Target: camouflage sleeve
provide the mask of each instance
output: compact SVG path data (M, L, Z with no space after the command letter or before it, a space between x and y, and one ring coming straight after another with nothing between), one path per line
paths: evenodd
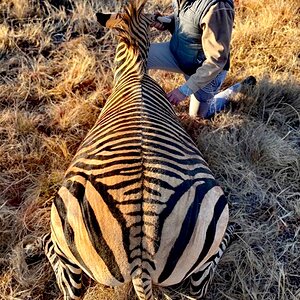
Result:
M202 65L196 70L195 74L191 75L186 83L191 90L195 92L207 85L211 81L223 70L229 56L230 48L230 43L234 19L234 11L230 5L223 2L219 2L211 7L202 20L200 25L203 30L202 43L203 48L206 59Z

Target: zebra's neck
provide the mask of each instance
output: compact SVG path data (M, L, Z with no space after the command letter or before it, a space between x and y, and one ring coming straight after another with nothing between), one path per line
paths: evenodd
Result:
M117 52L115 58L115 64L114 77L115 87L123 83L128 80L137 79L141 80L143 76L146 72L146 53L143 52L138 45L129 45L125 42L121 41L117 47Z

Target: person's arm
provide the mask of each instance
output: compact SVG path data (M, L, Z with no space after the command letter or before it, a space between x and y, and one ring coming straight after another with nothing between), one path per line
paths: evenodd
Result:
M206 59L202 65L196 71L187 81L183 86L179 87L179 90L187 96L197 91L205 86L210 82L223 70L228 58L230 50L230 43L234 18L234 12L230 5L224 2L220 2L213 6L212 6L203 19L201 24L200 24L203 30L202 40L202 44Z

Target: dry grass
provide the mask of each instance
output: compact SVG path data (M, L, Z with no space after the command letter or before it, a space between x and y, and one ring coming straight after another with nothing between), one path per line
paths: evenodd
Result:
M115 41L112 34L100 29L93 14L100 9L100 1L85 1L75 0L69 11L51 6L47 1L29 0L3 0L0 4L0 238L0 299L58 299L59 295L50 267L44 258L35 253L31 256L25 251L26 245L48 230L49 212L52 198L59 187L66 169L79 144L95 121L112 87L112 61L114 54ZM235 98L231 110L215 117L212 121L192 120L187 115L187 102L177 108L183 124L196 142L227 195L231 209L231 219L242 225L237 240L222 259L207 299L300 300L300 84L300 59L299 44L300 5L298 0L259 1L255 0L238 0L236 4L236 18L232 46L232 67L225 83L225 87L251 74L257 77L259 83L255 88L246 90ZM95 284L85 279L86 291L84 299L135 299L130 285L115 290ZM150 72L168 92L183 80L180 75ZM147 8L164 10L160 1L155 1ZM152 40L164 40L170 38L166 35L158 37L154 31ZM104 1L106 10L113 9L108 0ZM161 292L156 290L158 299L163 299ZM172 299L176 291L168 291ZM60 0L67 5L68 0Z

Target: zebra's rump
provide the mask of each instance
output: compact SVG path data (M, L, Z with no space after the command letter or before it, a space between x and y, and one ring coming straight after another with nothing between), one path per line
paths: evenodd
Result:
M129 88L129 103L122 103L122 109L112 101L109 108L102 113L97 123L84 140L66 174L65 182L54 202L52 209L52 233L57 249L79 266L91 277L101 283L114 286L129 281L141 271L149 273L154 284L169 285L178 283L191 274L198 266L216 252L222 239L228 220L228 212L227 203L221 189L216 183L198 150L178 122L170 105L159 98L161 94L160 88L149 79L144 82L144 89L135 87L130 95Z

